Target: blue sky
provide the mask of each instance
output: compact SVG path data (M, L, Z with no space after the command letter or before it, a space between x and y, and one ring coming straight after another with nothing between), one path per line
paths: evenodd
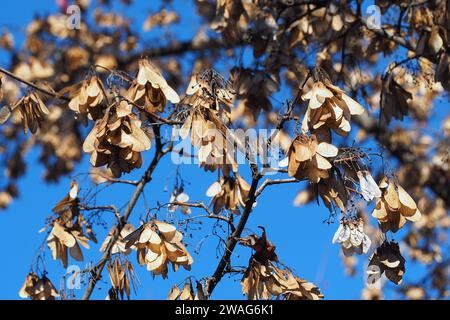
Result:
M258 205L250 217L248 231L259 232L257 225L265 226L270 240L276 245L279 259L295 270L296 274L315 283L329 299L359 299L364 280L362 267L368 257L363 255L359 260L358 276L351 278L346 276L339 254L340 247L330 243L337 226L323 223L329 214L325 207L314 204L301 208L293 207L292 202L301 185L283 185L268 189L258 201ZM45 218L50 215L52 206L67 193L70 181L69 177L62 179L60 184L47 185L42 182L43 169L38 163L38 155L35 150L28 154L28 169L25 178L20 181L19 186L21 195L8 210L0 212L2 262L0 266L2 281L0 288L0 299L15 299L33 260L35 252L44 239L44 235L37 231L44 225ZM143 268L135 264L141 284L135 299L165 299L172 285L181 283L190 274L198 279L212 274L217 263L216 257L217 237L211 234L211 223L205 223L200 231L192 231L199 236L187 240L195 261L191 273L183 271L170 272L168 280L155 279ZM41 14L57 11L54 0L34 1L17 0L3 3L0 13L0 26L14 27L13 31L16 37L16 46L20 46L22 39L20 32L37 12ZM170 193L175 177L176 166L167 158L160 166L137 207L132 220L137 226L139 215L155 205L157 200L164 202L168 201ZM206 174L195 165L185 165L179 169L187 183L185 190L193 200L206 200L205 193L209 185L215 181L216 174ZM175 9L184 11L180 24L173 29L182 38L190 38L198 25L192 14L193 6L187 1L175 1ZM114 186L100 194L97 199L98 204L114 204L120 208L134 191L131 186ZM242 299L239 276L225 279L217 286L213 299ZM148 12L159 8L158 1L137 1L135 5L126 11L133 20L133 28L139 31ZM46 267L51 280L59 287L59 279L66 272L59 261L53 261L47 251ZM90 250L85 250L85 264L70 260L68 264L77 264L82 268L90 261L96 262L100 258L99 245L93 245ZM245 266L250 256L250 250L237 250L233 258L234 264ZM101 283L92 297L101 299L106 296L108 282ZM408 260L406 277L416 276L421 269ZM159 37L162 30L156 29L142 36L148 42ZM86 157L73 174L88 172L89 165ZM0 51L0 66L7 67L8 60L5 52ZM102 230L99 226L98 238L101 242L108 230ZM144 155L145 163L149 162L153 154L151 150ZM192 253L199 243L203 244L199 255ZM111 225L112 221L106 212L103 219ZM126 177L132 179L139 176L140 171ZM167 212L161 211L159 216L164 218ZM190 65L188 56L183 65ZM193 215L203 213L194 209ZM135 262L134 252L129 258ZM82 290L75 292L79 296Z

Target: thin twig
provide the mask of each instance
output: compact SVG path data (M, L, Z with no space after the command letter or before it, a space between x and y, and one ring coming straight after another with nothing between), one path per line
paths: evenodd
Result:
M257 190L255 194L256 197L259 197L266 187L270 186L271 185L283 184L294 183L300 182L301 181L294 178L288 178L286 179L266 179L262 184Z
M247 222L256 200L256 192L258 184L262 176L260 174L256 174L253 179L247 200L245 204L244 210L235 231L231 235L227 240L224 254L223 254L215 271L211 277L207 280L206 285L206 292L207 296L210 296L215 288L227 271L227 267L230 267L230 258L243 231Z
M88 206L81 204L79 206L80 210L85 211L109 211L113 212L118 220L119 222L121 218L120 211L114 205L100 206Z
M60 99L66 101L70 101L70 99L64 96L59 95L58 93L49 91L34 84L24 79L23 79L16 75L5 69L0 67L0 72L7 75L15 80L20 82L41 92L52 97Z

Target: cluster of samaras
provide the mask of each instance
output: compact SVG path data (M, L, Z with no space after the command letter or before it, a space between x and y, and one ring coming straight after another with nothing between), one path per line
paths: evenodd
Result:
M376 252L371 257L367 271L368 275L374 276L379 278L384 273L389 280L396 284L400 284L402 282L403 276L405 272L405 258L401 255L400 250L398 243L385 241L381 246L377 248Z
M95 76L91 77L90 81L83 81L80 88L71 94L72 99L68 106L80 115L86 115L91 119L96 120L95 124L85 141L83 145L83 150L91 155L91 164L95 167L101 167L106 165L112 176L117 177L123 173L127 173L136 168L140 168L142 164L142 152L150 149L151 145L150 138L142 128L142 120L146 119L147 112L163 112L168 100L174 103L179 102L179 97L162 76L159 70L146 60L140 60L138 73L123 97L116 94L111 104L105 106L104 102L107 98L101 81ZM138 110L137 114L134 109Z
M416 203L411 197L400 185L396 185L395 182L384 177L380 182L379 187L382 192L382 196L377 199L375 208L372 213L373 217L377 218L383 232L391 231L396 233L405 224L407 220L414 222L419 221L421 217L421 213L417 207Z
M382 232L395 232L402 228L407 220L415 222L421 218L421 214L416 204L409 194L394 180L383 175L379 183L375 182L364 161L365 155L355 148L338 148L332 144L332 131L343 136L348 135L351 129L350 121L351 115L361 115L364 111L363 107L326 79L322 81L315 81L310 90L301 97L309 101L306 113L302 123L302 132L293 139L286 158L281 165L287 165L289 175L299 180L307 180L313 185L317 185L317 190L327 207L331 210L338 208L347 216L349 201L353 195L358 194L368 202L376 198L376 205L372 214L378 221ZM352 217L343 219L333 239L333 243L340 243L345 256L367 253L371 244L371 240L364 232L363 220ZM404 260L399 250L394 250L398 258L395 263L385 262L384 257L380 260L376 257L393 248L392 244L383 244L371 260L373 264L380 262L381 275L384 271L389 279L397 284L401 281L404 270Z
M302 133L294 139L288 152L289 163L288 168L289 175L295 177L300 180L308 179L311 183L317 183L324 179L329 178L329 170L333 167L329 159L338 156L338 148L331 144L331 129L340 135L345 136L351 131L350 120L351 115L359 115L364 112L364 108L354 100L345 94L342 90L325 80L325 84L320 81L316 81L312 86L311 90L302 96L302 99L309 101L306 113L302 122Z
M77 183L73 181L70 192L53 208L53 212L58 216L52 221L51 230L47 239L47 244L51 251L53 259L59 259L65 268L67 268L68 262L68 254L77 261L83 261L83 256L80 245L89 250L88 240L91 240L96 243L97 241L90 225L81 213L79 208L78 187Z
M131 262L127 260L122 261L120 257L117 256L109 262L107 266L107 269L111 283L111 287L108 293L107 300L116 300L123 299L125 294L129 300L131 292L131 287L136 288L138 280L137 276L135 273L134 268Z
M247 198L250 190L250 186L239 174L235 174L236 178L233 178L225 175L220 178L209 187L206 194L208 197L212 197L212 201L213 209L214 213L220 213L224 209L229 210L234 213L239 213L239 207L244 207L245 201Z
M40 126L41 121L43 121L44 117L50 113L45 104L38 93L34 92L30 92L30 93L24 96L12 106L4 106L0 111L0 124L5 123L14 111L18 109L24 132L25 134L29 131L34 134ZM0 79L0 87L1 85L1 77Z
M322 299L323 295L318 287L311 283L303 279L297 277L289 270L280 268L277 264L278 258L275 252L275 247L266 237L265 229L260 237L254 234L240 240L241 245L248 246L256 252L250 257L249 265L241 281L243 293L251 300L260 299L270 299L274 297L290 300L315 300Z
M177 271L180 266L183 266L186 270L190 270L193 261L192 257L186 249L182 242L183 235L175 229L176 227L168 223L156 220L152 220L142 225L136 230L127 235L123 240L126 244L125 249L133 247L137 250L137 258L140 265L146 265L148 271L150 271L155 275L161 275L167 279L168 268L168 264L171 263L174 271Z
M301 97L309 101L307 111L302 123L302 133L295 137L288 151L288 158L283 162L288 165L288 174L300 180L307 180L311 183L318 184L319 193L328 207L335 206L345 211L349 196L349 192L344 183L335 173L339 171L338 166L343 167L345 176L349 177L359 187L361 196L368 202L376 197L376 207L373 213L380 223L383 232L390 230L395 232L404 225L406 220L417 221L420 217L420 213L414 201L403 188L387 178L383 176L378 187L370 173L360 161L363 156L359 155L356 151L352 153L347 149L341 151L332 144L331 129L340 135L346 135L351 131L350 120L351 115L361 115L364 111L363 107L337 87L327 81L316 81L309 92Z
M202 283L196 280L196 286L195 290L189 277L180 291L179 286L175 285L171 288L168 296L168 300L208 300L204 290Z
M53 300L60 296L57 290L49 279L44 275L40 278L35 272L30 272L27 276L25 281L19 292L19 296L22 298L30 298L33 300Z
M112 99L106 92L101 80L94 73L75 86L63 90L59 94L69 93L69 108L76 112L81 119L96 121L84 142L82 150L91 155L91 164L95 167L106 166L108 175L116 177L142 166L142 153L151 148L151 136L143 126L144 121L157 119L156 112L163 112L168 102L178 105L175 111L168 120L181 123L178 133L183 140L190 135L191 144L199 149L197 156L200 166L212 171L220 169L223 175L206 192L212 198L213 212L219 215L224 209L236 214L245 205L251 186L238 174L238 167L232 155L227 153L227 123L236 93L230 83L212 69L193 77L183 99L170 87L157 68L146 60L139 60L137 76L129 81L130 85L123 94L116 87L111 88ZM405 224L406 220L418 221L421 215L413 199L396 182L385 177L377 185L363 160L364 156L347 148L339 148L332 144L332 132L346 137L351 130L351 116L363 114L364 108L325 78L321 82L315 75L315 81L302 99L309 102L301 125L302 131L292 140L284 163L288 168L288 174L298 180L306 180L316 187L328 209L338 208L345 213L353 193L359 193L366 201L377 200L373 215L377 219L383 232L391 231L395 232ZM130 224L124 225L111 252L128 254L132 250L136 250L139 263L156 275L167 277L169 262L175 271L181 266L189 270L193 260L182 242L182 235L172 224L152 219L136 229ZM264 235L260 237L240 241L255 250L242 280L243 292L251 299L268 299L274 296L289 299L320 299L322 295L316 286L293 275L289 270L278 268L273 246ZM71 191L53 210L59 216L52 221L52 228L47 241L54 259L60 259L67 267L68 253L79 262L83 257L79 244L87 248L89 240L96 241L90 227L80 213L77 186L73 185ZM340 243L346 255L366 253L372 243L365 233L362 220L343 220L332 242ZM25 129L35 132L48 111L36 92L31 92L17 103ZM115 260L107 266L113 286L109 294L110 298L129 294L133 271L127 263ZM372 259L391 280L398 283L404 271L404 265L387 263L382 258L387 245L383 244ZM190 299L203 293L193 291L191 283L181 290L174 287L171 294L174 299ZM113 229L101 247L104 251L114 233ZM398 251L399 261L403 259Z
M168 223L152 219L135 230L132 224L127 224L122 228L118 238L113 245L110 253L127 255L133 250L137 251L138 262L142 265L146 265L148 270L155 275L161 275L166 279L168 271L167 264L171 263L175 272L181 266L189 270L193 260L191 256L182 243L183 236L174 226ZM52 253L53 259L60 259L66 268L68 261L68 252L76 261L83 261L83 255L79 244L89 250L88 240L97 241L91 227L80 212L78 193L78 184L73 182L70 192L52 209L57 215L52 221L47 243ZM128 295L129 287L121 278L114 283L113 287L123 295L124 290ZM125 268L131 275L133 271L125 262L119 265L115 264L110 266L110 272L120 269L125 272ZM103 252L111 240L116 227L113 227L100 248Z
M103 117L96 122L93 128L85 140L83 146L83 151L91 155L90 163L95 167L101 167L106 165L113 177L118 177L124 172L128 173L135 168L140 168L142 164L142 157L141 152L148 150L151 146L151 140L141 128L142 121L132 111L132 105L123 100L117 104L112 104L107 108Z

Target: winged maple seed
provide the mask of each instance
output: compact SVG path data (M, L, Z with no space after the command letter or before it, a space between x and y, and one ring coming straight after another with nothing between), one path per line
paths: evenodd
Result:
M366 201L370 201L374 198L380 198L381 196L381 191L376 183L373 178L369 171L365 170L361 171L357 171L357 175L359 179L360 187L363 197Z
M385 79L383 79L383 92L381 102L381 119L386 123L384 124L389 124L392 118L403 120L404 116L409 114L410 108L408 104L408 100L412 100L413 97L412 94L404 89L396 82L392 73L389 73Z
M191 77L191 81L186 92L186 96L182 100L178 108L175 118L184 123L179 131L180 137L185 140L191 132L191 144L199 149L198 154L199 166L208 171L214 171L219 167L224 170L228 170L227 166L231 166L233 171L237 171L237 165L233 152L229 152L227 140L228 134L228 130L224 123L229 121L230 108L233 104L234 94L231 83L213 69L208 69L199 75Z
M106 92L102 82L97 76L91 76L91 77L74 86L64 89L64 91L68 91L71 99L68 106L72 110L81 115L87 115L89 119L94 120L100 119L103 115L104 109L104 104L106 100Z
M194 289L192 283L190 279L188 279L182 289L181 291L178 286L174 285L171 289L168 296L168 300L207 300L207 297L204 292L203 285L198 281L196 281L196 292Z
M129 173L133 169L142 167L142 152L151 148L151 142L148 136L141 128L141 121L132 111L133 106L122 99L119 103L115 102L110 105L106 110L103 118L98 120L84 142L83 147L84 152L91 154L90 162L95 167L100 167L106 165L113 177L120 177L123 172Z
M151 271L154 276L161 275L164 279L167 278L168 271L167 264L171 263L174 271L178 270L179 266L183 266L186 270L190 270L193 259L182 243L182 234L176 230L176 227L168 223L156 220L153 220L144 224L136 230L123 239L126 243L125 250L133 246L137 251L137 258L140 265L146 264L148 271Z
M288 175L300 180L308 179L312 183L317 183L324 179L329 178L329 171L332 167L332 165L327 158L335 157L338 153L338 148L331 144L326 142L319 142L314 134L309 136L305 134L299 134L293 141L288 152Z
M0 109L0 124L4 124L10 117L13 111L12 107L18 99L18 94L20 90L17 84L12 81L8 81L7 77L3 82L3 75L4 74L0 73L0 101L3 105Z
M332 84L328 79L323 82L317 81L313 85L311 90L302 96L302 100L309 100L308 107L302 123L302 130L305 132L315 129L317 129L325 125L334 130L338 135L347 136L351 129L350 121L352 115L360 115L364 112L364 108L357 102L345 94L343 90Z
M233 105L235 93L231 82L227 80L219 73L213 69L206 69L200 75L192 76L186 92L186 102L195 106L200 105L204 107L220 110L219 106L219 102L221 102L224 110L230 113L230 109Z
M121 231L117 240L113 245L112 249L111 250L111 254L121 253L127 255L131 252L131 248L127 248L126 245L125 237L127 236L135 230L133 225L129 223L125 224ZM101 252L105 251L108 245L112 238L116 228L118 227L114 226L112 227L108 235L105 239L100 249Z
M278 75L268 73L261 70L256 70L248 68L239 68L235 67L230 71L231 75L231 80L236 90L236 99L238 100L236 108L232 108L231 119L233 122L242 120L246 121L249 127L256 125L257 120L263 111L269 113L273 108L270 98L272 94L277 93L280 89L280 80Z
M219 167L223 168L227 164L233 166L233 170L237 170L237 165L235 160L228 150L227 147L227 142L222 132L218 129L213 121L209 120L207 116L204 113L201 106L193 106L188 112L183 124L179 130L179 134L182 139L186 139L190 132L190 139L193 146L198 148L198 152L197 157L199 162L199 166L205 168L205 170L215 171Z
M90 173L91 179L94 184L101 184L109 182L111 182L114 178L111 171L103 167L91 167L90 169Z
M80 246L80 244L87 249L89 249L88 241L92 240L95 244L97 241L91 227L80 212L79 208L78 185L75 181L72 182L70 192L52 209L58 216L52 222L52 229L47 239L47 244L51 251L54 260L59 259L66 268L68 264L68 251L73 258L78 261L83 261L83 255Z
M21 98L12 108L14 109L18 108L20 116L22 120L23 130L25 134L29 130L34 134L41 125L41 123L44 119L44 116L49 114L49 111L40 97L38 93L34 92L30 92L30 93Z
M335 234L333 238L332 243L340 243L343 252L345 256L350 256L356 253L357 254L367 253L370 247L371 243L370 239L364 232L364 223L362 218L359 218L352 221L347 219L342 219L340 222L339 227Z
M338 207L342 212L346 212L348 201L350 196L342 179L335 174L331 174L328 179L322 179L318 184L318 192L327 208L332 212L335 212Z
M400 249L398 243L385 241L376 251L370 259L369 264L367 271L368 276L376 277L378 279L382 276L383 272L389 280L398 285L402 282L405 271L405 260L401 254Z
M107 300L116 300L123 299L125 294L129 300L132 288L131 287L135 290L139 282L139 281L133 267L132 263L128 261L121 261L120 257L116 257L108 263L107 268L111 284L111 287L108 293Z
M199 147L199 152L198 157L200 162L205 162L206 158L210 156L216 149L223 148L225 144L223 138L219 135L216 137L215 133L216 127L214 123L205 117L199 108L193 108L185 120L183 125L180 129L179 133L181 138L184 139L188 137L189 133L191 133L191 144L195 147Z
M175 212L180 206L180 210L183 214L188 215L192 212L191 211L190 207L180 204L182 205L174 204L175 203L185 203L189 201L189 195L184 192L182 188L175 188L172 193L169 201L168 210L170 212Z
M379 184L382 193L380 198L377 198L376 205L371 215L377 219L383 232L391 231L396 232L403 227L407 220L414 222L421 220L421 214L415 202L407 192L399 185L385 176L381 180Z
M168 100L174 104L179 103L180 99L178 95L168 84L161 74L157 67L145 59L141 59L138 63L139 67L136 79L132 83L125 96L136 104L143 107L150 112L163 112Z
M239 174L235 174L235 178L228 176L223 176L217 181L212 184L208 189L206 193L207 196L212 198L213 209L214 213L220 213L223 209L227 209L236 214L240 213L239 207L244 207L247 198L250 190L250 186Z
M53 300L58 297L59 297L59 293L49 279L44 275L40 278L35 272L30 272L27 276L25 281L19 292L19 296L22 298L30 298L33 300Z
M291 272L286 269L281 269L274 263L278 262L278 258L275 252L275 246L267 239L265 229L260 227L263 231L261 237L253 234L245 238L240 239L239 244L250 247L256 252L250 257L249 265L243 276L241 283L243 292L249 300L262 299L271 299L273 296L291 300L297 299L304 300L318 300L324 297L317 286L307 281L294 276Z

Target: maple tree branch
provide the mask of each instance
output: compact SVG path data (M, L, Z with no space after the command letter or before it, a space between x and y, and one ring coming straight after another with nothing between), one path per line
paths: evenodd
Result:
M193 220L199 218L209 218L219 220L226 222L229 226L232 232L236 231L235 230L235 227L231 220L227 217L220 215L215 214L202 202L194 203L176 202L172 202L169 204L174 205L183 206L196 208L200 208L204 209L207 213L207 215L202 215L190 217L186 220Z
M121 218L120 215L120 211L114 205L100 206L88 206L81 204L79 206L80 210L85 211L109 211L114 213L119 222Z
M66 97L62 96L55 92L50 91L40 87L35 84L24 79L20 77L5 69L0 67L0 72L6 75L15 80L35 89L36 90L41 92L49 96L60 99L66 101L70 101L70 99Z
M230 266L231 253L232 254L249 218L251 211L252 213L253 206L256 200L256 192L259 182L262 177L259 173L253 177L248 197L245 203L244 210L241 217L235 230L227 240L224 254L223 254L215 271L211 277L207 279L206 286L206 295L209 297L217 285L221 280L223 276L227 273L227 270Z
M359 21L369 30L374 33L387 39L388 40L392 41L411 51L415 51L415 48L405 39L388 30L385 28L374 28L370 27L365 19L361 17L358 17Z
M255 196L258 197L261 195L265 188L271 185L287 184L292 183L296 183L301 181L295 178L288 178L286 179L266 179L256 191Z
M245 41L241 39L233 43L228 43L222 38L213 38L206 41L198 41L191 40L176 42L164 47L150 48L145 49L141 52L134 55L126 56L128 57L119 60L119 65L126 65L142 57L154 58L157 57L163 57L173 55L182 55L188 53L200 52L234 48L245 44Z
M90 172L87 174L91 175L95 175L106 180L106 182L108 182L112 184L116 183L123 184L127 184L136 186L140 183L139 182L138 180L133 180L114 178L110 177L103 175L105 174L94 172Z
M101 278L101 274L107 261L110 259L113 246L119 238L120 233L127 222L135 206L145 187L152 179L152 175L162 157L166 154L170 152L171 148L163 150L161 140L159 134L159 127L155 127L156 149L155 154L152 161L137 185L136 188L120 221L115 227L110 240L100 260L91 271L91 277L82 298L84 300L88 300L90 297L96 285L97 281Z

